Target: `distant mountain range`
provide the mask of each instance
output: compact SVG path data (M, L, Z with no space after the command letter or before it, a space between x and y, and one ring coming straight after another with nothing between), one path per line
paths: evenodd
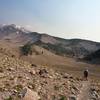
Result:
M89 57L86 57L91 55L89 54L92 54L100 49L100 43L86 40L78 39L65 39L52 36L51 36L47 34L41 34L37 32L34 32L28 31L25 29L21 27L17 26L13 24L9 25L1 25L0 28L0 40L6 41L17 44L21 44L21 45L26 43L30 43L34 45L37 45L46 49L58 55L65 56L67 56L77 58L81 58L79 59L84 58L84 59ZM97 54L98 56L98 53Z

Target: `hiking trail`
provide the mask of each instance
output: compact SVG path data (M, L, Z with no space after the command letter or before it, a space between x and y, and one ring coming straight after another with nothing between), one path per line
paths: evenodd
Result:
M91 97L90 92L90 82L88 81L83 81L83 86L81 90L79 96L78 94L77 100L90 100Z

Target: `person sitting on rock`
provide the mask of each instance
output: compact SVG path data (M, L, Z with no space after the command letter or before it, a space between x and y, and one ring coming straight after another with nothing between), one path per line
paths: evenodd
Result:
M88 80L88 70L85 70L84 73L84 79L87 80Z

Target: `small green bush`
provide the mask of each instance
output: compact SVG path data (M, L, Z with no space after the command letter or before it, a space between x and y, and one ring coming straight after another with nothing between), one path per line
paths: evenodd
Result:
M63 94L60 99L61 100L67 100L67 99Z
M32 54L32 45L28 43L24 45L19 49L21 50L21 54L27 56L27 55Z
M14 99L10 96L9 98L3 99L6 100L12 100Z

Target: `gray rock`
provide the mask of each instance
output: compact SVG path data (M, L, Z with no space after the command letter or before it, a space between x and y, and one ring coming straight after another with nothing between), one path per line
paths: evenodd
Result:
M40 98L40 97L37 92L33 91L28 88L26 88L22 91L21 95L22 93L22 96L23 100L39 100Z
M75 95L71 95L69 98L69 100L77 100Z

